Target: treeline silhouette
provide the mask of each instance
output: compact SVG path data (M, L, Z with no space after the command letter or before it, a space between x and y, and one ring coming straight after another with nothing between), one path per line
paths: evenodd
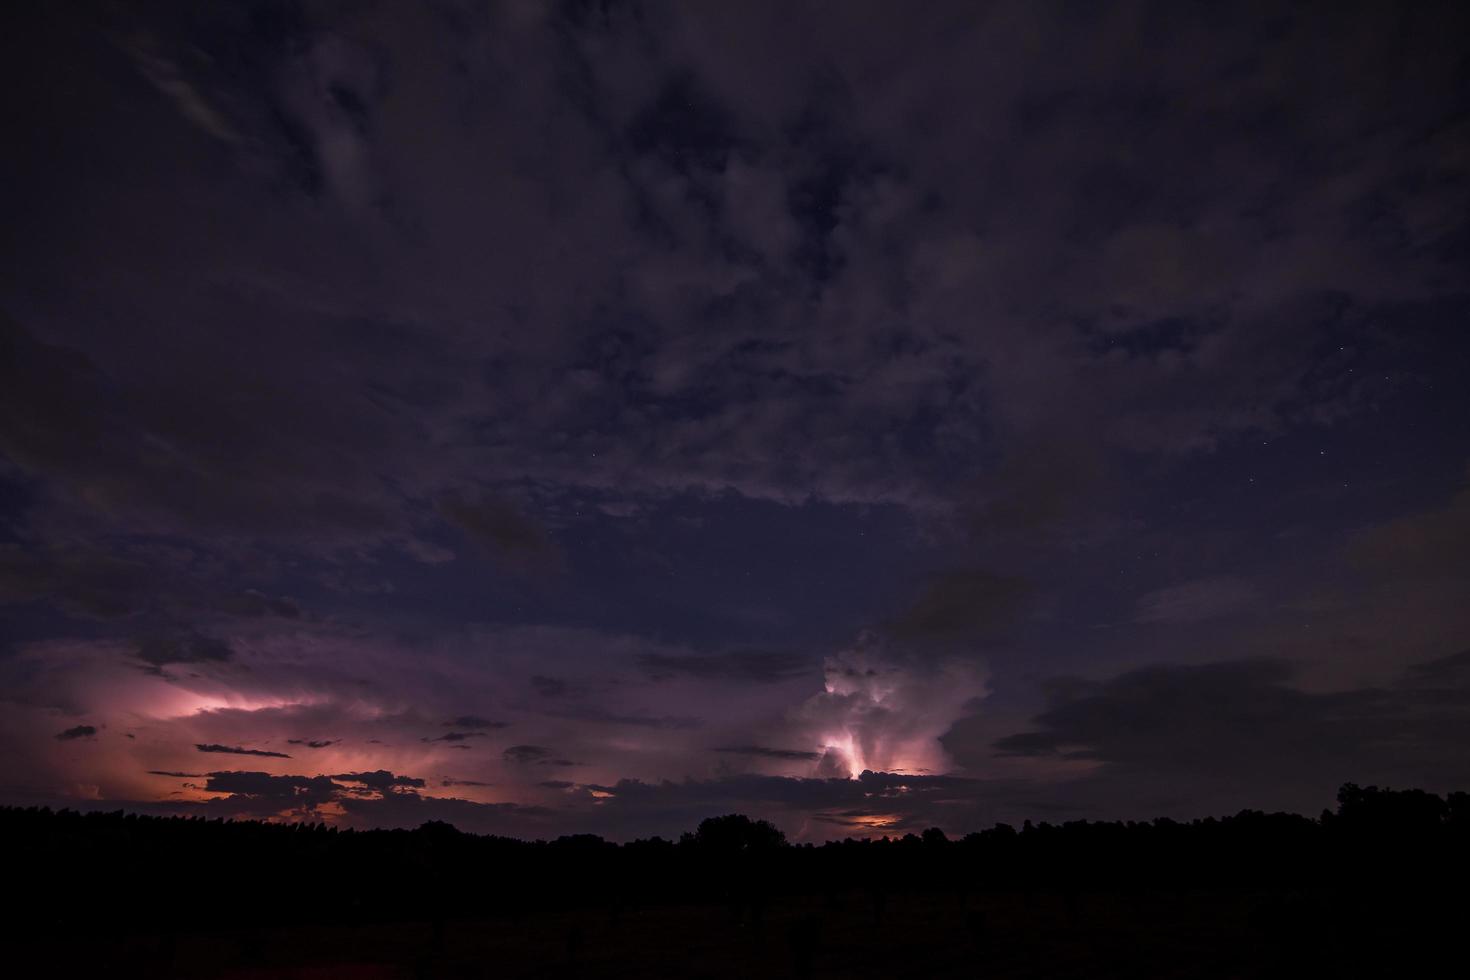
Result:
M791 936L819 935L821 920L879 927L895 906L922 898L926 908L971 910L1006 902L1052 901L1062 924L1076 924L1099 899L1137 911L1158 896L1227 891L1261 897L1252 907L1262 930L1306 935L1304 920L1342 915L1421 948L1427 936L1453 935L1465 910L1470 850L1470 793L1436 794L1344 785L1335 808L1317 817L1249 811L1218 819L1004 824L953 839L937 829L902 836L793 845L771 824L736 814L708 819L676 841L654 838L617 845L587 834L536 842L469 834L435 821L413 830L342 830L320 823L289 824L31 808L0 808L0 830L11 894L24 899L8 919L22 934L64 945L69 935L95 942L131 934L244 933L273 929L413 921L441 938L447 923L488 920L520 924L543 916L592 915L615 925L641 909L700 905L743 929L760 930L777 902L810 910ZM968 910L965 929L976 936L986 930L983 913ZM793 969L802 974L802 938L792 938ZM1359 932L1340 922L1332 934Z

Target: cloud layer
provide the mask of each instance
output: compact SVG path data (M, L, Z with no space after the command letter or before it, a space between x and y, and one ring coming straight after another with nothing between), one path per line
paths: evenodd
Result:
M0 31L0 199L0 795L391 824L446 818L501 832L685 830L710 810L757 809L799 836L970 821L1039 805L1109 813L1133 801L1317 807L1318 783L1460 779L1457 655L1470 637L1463 396L1466 226L1470 206L1461 8L1368 4L1319 16L1248 4L1207 11L1143 2L1085 11L1040 5L744 3L717 7L651 3L555 6L361 4L113 13L87 5L42 5ZM253 771L194 774L201 761L248 756Z

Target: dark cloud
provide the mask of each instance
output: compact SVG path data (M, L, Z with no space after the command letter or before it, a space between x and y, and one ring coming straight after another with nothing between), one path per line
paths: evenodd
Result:
M1260 804L1300 807L1351 777L1382 783L1394 778L1429 785L1456 784L1470 778L1462 749L1470 732L1470 691L1462 654L1414 667L1389 686L1331 691L1309 691L1293 685L1294 667L1281 660L1255 659L1196 665L1157 665L1134 670L1103 681L1060 679L1050 683L1050 707L1035 718L1036 729L1003 737L993 747L1005 755L1105 764L1092 779L1102 793L1115 778L1119 793L1136 777L1151 780L1198 799L1212 798L1206 787L1229 799L1219 787L1249 787Z
M488 787L494 784L481 781L446 778L441 781L441 785L446 787L461 786Z
M62 741L68 741L86 738L94 738L98 730L95 726L89 725L79 725L63 730L55 735L56 739Z
M1298 417L1349 414L1369 396L1312 370L1315 343L1276 326L1283 303L1339 290L1374 302L1395 280L1432 283L1455 224L1413 222L1417 213L1454 213L1455 181L1406 181L1406 174L1460 170L1452 128L1457 60L1431 25L1408 28L1421 79L1402 79L1374 8L1343 16L1329 36L1263 21L1255 9L1171 22L1164 45L1121 12L1078 18L1032 9L992 18L940 8L919 18L882 15L836 32L817 10L723 15L675 10L597 27L554 9L520 21L487 11L451 45L461 69L419 63L402 38L444 29L429 13L395 11L369 40L337 30L330 12L306 17L280 51L227 19L151 17L127 49L143 80L133 100L159 142L234 160L220 171L175 164L184 187L219 200L260 237L141 252L107 289L140 294L152 311L173 268L266 269L283 283L275 292L238 288L239 315L295 351L302 375L348 348L350 369L314 375L343 397L315 418L290 385L249 385L250 352L234 346L239 365L175 343L163 352L211 368L195 386L149 398L136 366L95 337L75 338L87 353L39 340L25 348L12 390L33 427L12 433L12 454L35 472L127 483L96 499L142 507L149 488L165 510L214 519L231 502L253 519L285 520L284 497L352 526L404 530L403 502L366 490L378 463L498 555L541 555L550 537L500 492L442 489L501 485L529 473L547 482L734 489L776 499L931 500L977 479L997 523L1044 520L1081 470L1069 449L1035 476L988 480L993 447L1050 442L1186 452ZM187 242L198 217L129 172L38 179L63 149L150 161L150 141L129 152L114 127L96 126L59 145L28 142L7 171L44 191L18 214L36 225L68 193L99 205L75 231L132 242L126 201L143 199ZM407 76L475 103L480 114L427 121L383 96L381 79ZM468 159L526 117L539 120L484 180L484 199L445 198ZM1319 46L1359 68L1373 99L1347 99L1322 75L1281 86ZM67 253L41 234L18 275L101 265L104 248L90 238ZM512 309L516 336L473 338L418 313L430 296L465 319ZM769 52L768 78L755 79L700 38L738 35ZM1358 147L1340 186L1297 164L1342 144ZM65 106L80 114L109 75L85 65ZM491 253L468 229L499 219L518 249ZM344 256L363 238L385 257L370 276ZM165 419L160 404L198 393L197 418ZM482 81L507 72L524 81L486 101ZM240 464L203 443L208 430L229 434ZM589 81L572 106L562 80L574 69ZM273 477L230 487L247 461ZM1406 149L1397 126L1438 134ZM178 305L225 306L218 296L189 294ZM50 74L37 69L20 91L45 91ZM332 215L366 222L346 241ZM1116 137L1142 149L1125 161L1111 153ZM1174 64L1172 50L1200 50L1198 64ZM1016 36L1052 38L1049 58ZM492 53L479 32L519 42ZM1207 108L1159 94L1190 90ZM971 119L970 125L923 125L917 119ZM238 74L208 67L214 62L255 66ZM404 157L405 131L426 151ZM393 233L415 220L412 245Z
M333 781L359 784L382 793L401 787L423 788L426 784L424 779L396 774L385 770L377 770L372 772L364 772L337 774L330 777Z
M420 805L417 790L426 786L425 780L382 770L331 775L274 775L260 772L238 771L210 772L202 789L225 795L201 805L215 813L264 816L286 813L298 818L315 815L323 806L331 804L352 812L372 813L373 806L363 809L360 805L383 801L399 800L417 813L432 812L433 805ZM462 801L453 799L436 800L442 803L447 812L463 812Z
M541 675L533 675L530 679L530 683L535 692L542 697L551 698L563 697L568 694L571 688L566 679Z
M1285 744L1304 754L1290 764L1341 756L1361 741L1355 725L1367 717L1381 719L1386 697L1382 691L1361 691L1344 694L1310 694L1291 687L1292 666L1277 660L1245 660L1196 666L1162 665L1138 669L1101 683L1061 679L1052 682L1051 708L1036 717L1041 729L1002 738L995 745L1002 752L1023 755L1055 755L1133 765L1187 768L1223 765L1250 767L1280 764Z
M775 748L751 745L745 746L733 746L717 747L713 751L720 753L768 758L786 761L815 761L821 758L822 754L818 752Z
M210 744L201 743L194 745L197 751L205 753L219 753L278 758L290 758L290 756L283 753L267 750L228 746L220 744Z
M157 576L146 565L87 549L49 549L27 550L12 544L0 545L0 603L18 603L42 600L52 602L71 615L100 620L122 619L148 607Z
M162 657L176 657L175 662L204 659L221 659L220 641L186 624L191 619L218 621L223 617L298 619L302 614L295 601L250 590L238 591L219 581L221 569L195 544L164 545L136 542L111 542L105 549L91 546L47 547L0 546L0 604L48 603L70 616L100 621L141 620L152 623L149 631L136 639L146 662L160 665Z
M572 767L578 764L570 760L555 757L553 750L537 745L524 744L507 747L502 753L502 758L507 762L519 765L533 765L560 767Z
M449 742L453 743L460 742L475 738L484 738L489 737L483 732L467 732L451 731L432 737L424 737L421 741L430 742Z
M236 771L210 772L203 788L210 792L228 794L228 807L242 813L267 814L286 811L309 812L326 803L343 798L340 787L328 776L273 775L262 772Z
M358 531L384 528L384 514L372 504L346 496L309 453L331 447L316 440L333 427L302 427L308 413L296 417L294 435L284 416L261 408L289 412L290 390L262 378L248 379L243 362L231 367L209 356L193 378L147 378L169 358L165 353L152 365L114 363L124 370L104 372L86 352L37 339L8 317L0 325L3 342L13 355L6 364L26 380L5 385L11 403L0 416L0 451L30 472L42 476L121 528L252 529L258 532L311 526ZM189 398L192 411L177 411L177 398ZM346 444L362 442L361 437L339 431ZM265 390L278 397L251 404Z
M531 520L518 508L506 501L485 497L470 501L455 494L449 494L439 500L439 510L445 517L467 533L490 553L509 561L543 566L556 563L559 554L555 544L542 527Z
M1457 493L1445 506L1422 512L1407 514L1383 524L1357 532L1349 542L1348 559L1363 569L1384 570L1398 578L1470 578L1470 568L1464 558L1470 551L1470 488Z
M107 409L116 407L115 387L85 354L37 338L6 314L0 312L0 347L4 353L0 375L0 452L22 466L53 475L64 474L82 479L105 480L114 467L126 466L129 439Z
M1024 445L1015 447L994 470L972 484L972 492L961 496L957 509L968 531L980 540L1019 537L1034 545L1038 537L1094 511L1107 485L1106 463L1097 446L1060 426L1031 434Z
M477 731L499 729L508 727L507 723L493 720L474 715L463 715L443 723L444 727L469 729Z
M1022 579L979 570L957 570L934 576L926 584L922 592L905 611L888 625L888 629L899 639L923 641L971 641L1012 622L1033 592L1031 585Z
M179 663L197 663L222 662L232 659L234 651L227 642L195 631L183 631L145 636L137 641L136 655L139 660L156 667Z
M573 788L576 784L572 782L560 780L545 780L536 784L541 787L556 790L565 790Z
M341 739L325 740L287 739L288 744L297 745L303 745L309 748L316 749L325 748L340 743Z
M613 711L596 705L580 705L543 712L548 716L597 724L673 730L692 730L703 726L703 720L694 717L677 715L654 715Z
M221 611L237 616L252 617L274 616L286 619L296 619L301 617L302 613L300 606L291 598L284 596L273 597L252 589L226 595L219 600L218 605Z
M1470 690L1470 648L1457 654L1410 666L1406 673L1406 685L1419 692Z
M756 650L737 650L711 655L650 653L637 656L638 663L650 677L659 680L687 677L701 680L758 683L777 683L814 672L814 665L810 659L794 653Z
M175 778L185 778L192 779L205 778L207 774L199 773L192 773L177 771L148 770L146 774Z
M1195 581L1167 587L1147 594L1138 599L1136 621L1143 623L1186 623L1218 618L1237 611L1243 607L1259 601L1259 592L1247 582L1230 576Z

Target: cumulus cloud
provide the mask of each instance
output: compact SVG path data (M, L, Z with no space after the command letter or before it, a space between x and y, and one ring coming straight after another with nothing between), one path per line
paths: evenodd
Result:
M988 693L986 668L972 660L946 659L935 662L893 652L880 638L869 633L852 648L826 658L824 691L810 698L793 713L797 723L823 754L819 769L824 773L854 776L865 770L939 774L952 768L940 739L953 723Z

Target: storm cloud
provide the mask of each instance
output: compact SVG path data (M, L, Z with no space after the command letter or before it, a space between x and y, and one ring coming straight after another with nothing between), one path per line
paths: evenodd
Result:
M1470 196L1463 4L1283 10L1271 5L821 4L294 5L260 11L139 5L125 19L96 4L25 4L0 32L0 437L1 791L21 801L121 800L199 813L406 826L434 818L503 833L679 833L713 811L767 814L797 839L969 822L1039 808L1075 814L1326 806L1339 781L1450 788L1464 778L1463 653L1470 630L1466 246ZM274 772L187 774L202 754L251 757Z

